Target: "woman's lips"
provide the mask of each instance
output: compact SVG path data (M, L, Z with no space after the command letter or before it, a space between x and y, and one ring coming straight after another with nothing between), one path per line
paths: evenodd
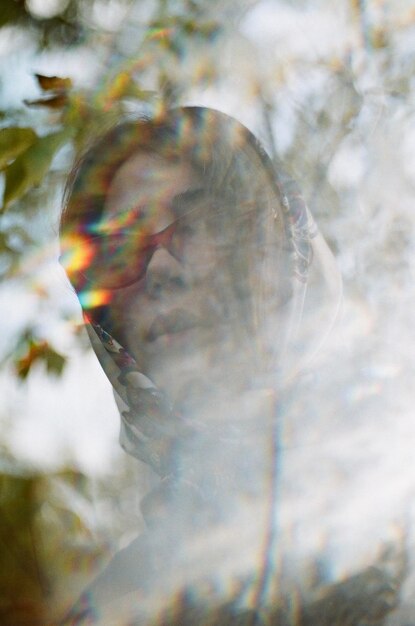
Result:
M195 315L183 309L176 309L167 314L159 314L152 323L145 337L147 341L152 342L164 335L174 335L198 326L203 326L201 320Z

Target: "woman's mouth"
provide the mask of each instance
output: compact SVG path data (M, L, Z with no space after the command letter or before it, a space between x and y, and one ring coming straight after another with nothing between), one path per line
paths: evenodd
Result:
M152 323L145 337L148 342L153 342L160 337L167 335L175 335L196 327L204 326L199 318L195 315L183 309L175 309L169 313L158 315Z

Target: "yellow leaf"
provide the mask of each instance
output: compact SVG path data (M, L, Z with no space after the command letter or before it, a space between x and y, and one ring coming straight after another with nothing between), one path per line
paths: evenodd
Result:
M41 88L45 91L63 91L67 90L72 86L72 82L70 78L63 78L56 76L46 76L38 74L35 74L37 80Z
M131 83L131 76L126 72L120 72L112 82L108 89L107 93L107 97L112 100L116 100L123 96L128 89Z

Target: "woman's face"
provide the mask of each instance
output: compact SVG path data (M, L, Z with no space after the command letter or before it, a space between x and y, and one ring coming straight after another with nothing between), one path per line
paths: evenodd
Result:
M202 181L187 162L167 160L155 154L138 153L127 161L117 172L110 187L99 230L111 234L127 229L139 229L147 237L159 233L174 223L173 229L167 237L160 237L146 261L145 271L131 285L111 290L111 301L108 305L109 321L114 335L135 358L141 371L151 378L156 385L165 391L172 401L181 405L187 402L190 389L196 388L203 393L203 387L215 388L215 393L219 393L218 384L228 389L242 383L240 376L241 369L235 356L238 341L234 313L229 305L230 277L227 269L232 251L229 241L229 234L213 226L211 217L221 208L205 193ZM124 260L128 264L139 265L135 255L125 250ZM136 244L143 246L143 240L137 235Z

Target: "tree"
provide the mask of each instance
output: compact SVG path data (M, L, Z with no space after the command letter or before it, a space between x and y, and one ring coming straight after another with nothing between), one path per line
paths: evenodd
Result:
M61 206L62 190L73 159L100 130L129 112L152 112L184 102L208 102L239 116L260 135L276 158L282 158L302 184L305 195L325 235L337 253L345 281L346 330L348 358L342 357L342 369L330 365L316 384L321 391L316 405L315 388L305 386L306 407L297 399L299 419L289 422L294 447L306 423L317 423L318 416L342 413L357 427L357 414L364 425L376 415L387 428L395 416L411 414L411 379L403 373L413 371L411 295L413 277L413 110L411 98L415 53L410 43L414 26L414 8L399 0L374 3L343 0L330 7L317 0L298 0L294 2L163 0L136 2L129 0L50 0L46 2L3 0L0 18L0 41L10 46L11 37L20 37L33 48L33 83L26 98L8 105L6 81L13 81L6 64L2 74L0 160L4 189L0 219L0 270L4 293L30 293L30 308L17 325L3 351L3 367L10 375L26 381L42 367L50 377L64 375L70 349L84 346L79 324L73 323L74 307L68 298L58 302L44 259L57 260L56 226ZM0 606L4 623L44 623L49 590L45 572L61 539L54 511L41 522L40 500L45 501L56 476L28 475L26 466L5 449L10 458L2 477L3 545L8 541L14 548L4 552L4 571L11 571ZM78 558L83 549L94 559L111 540L134 526L120 498L119 511L96 531L99 538L73 550ZM88 72L70 71L68 66L62 72L35 70L41 54L52 59L64 55L90 60ZM130 498L133 481L130 465L115 476L108 494L103 480L98 482L95 504L116 498L117 486L128 481ZM92 527L86 517L76 515L67 501L64 516L79 528L74 538L86 538ZM43 557L32 555L37 526L50 529ZM69 472L58 480L71 484L84 481L82 472ZM24 586L28 602L22 607L9 602ZM51 332L51 319L60 320L59 333ZM336 422L342 437L351 433ZM349 404L338 401L342 396L353 397Z

